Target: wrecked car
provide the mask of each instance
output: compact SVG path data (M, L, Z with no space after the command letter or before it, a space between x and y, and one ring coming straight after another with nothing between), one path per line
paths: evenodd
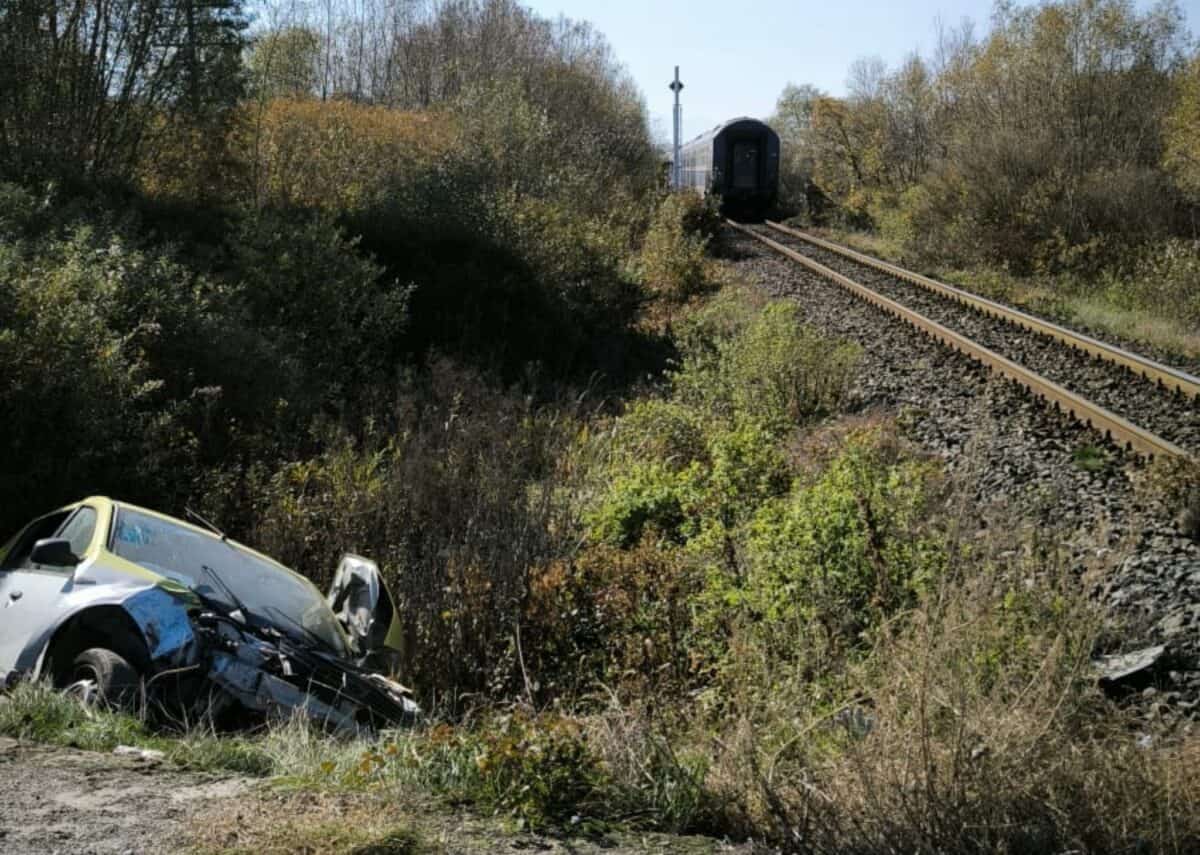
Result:
M328 596L323 596L307 578L231 539L197 514L188 513L199 525L105 497L92 497L36 519L0 549L0 688L24 679L44 679L83 698L123 707L153 707L185 721L259 719L299 710L337 733L409 723L420 714L410 690L379 672L395 659L402 637L394 603L374 562L356 555L343 556Z

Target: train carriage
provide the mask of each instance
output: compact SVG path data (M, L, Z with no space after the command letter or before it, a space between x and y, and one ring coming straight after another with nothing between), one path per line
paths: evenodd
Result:
M780 143L777 133L762 121L744 117L729 121L681 146L681 184L704 195L720 196L722 213L736 218L761 219L775 203L778 186Z

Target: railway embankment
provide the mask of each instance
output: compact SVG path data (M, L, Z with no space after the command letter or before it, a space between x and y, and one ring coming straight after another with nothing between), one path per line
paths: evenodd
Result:
M858 342L864 351L853 394L860 409L897 412L906 434L939 458L975 499L971 523L980 534L1000 521L1023 520L1064 551L1074 572L1091 580L1093 596L1109 609L1112 620L1111 644L1125 650L1165 642L1171 655L1156 684L1145 689L1153 713L1196 719L1200 710L1200 549L1186 498L1154 484L1158 470L1012 383L990 375L976 363L746 236L728 237L737 268L756 280L769 294L797 301L806 320L825 333ZM1131 413L1157 417L1180 437L1191 437L1197 422L1191 401L1037 340L1033 333L988 324L963 307L940 304L918 291L822 252L819 260L957 326L1039 369L1049 365L1060 379L1079 388L1102 393L1106 401Z

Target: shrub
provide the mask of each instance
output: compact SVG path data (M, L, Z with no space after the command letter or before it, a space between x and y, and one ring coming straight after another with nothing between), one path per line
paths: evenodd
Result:
M1122 308L1139 310L1165 317L1177 318L1194 329L1200 329L1200 241L1193 240L1172 239L1145 247L1136 258L1131 274L1118 269L1110 271L1101 279L1105 299L1114 305Z
M181 469L184 483L190 466L190 438L182 420L188 406L166 377L185 347L181 340L206 332L210 307L201 284L167 252L140 252L112 230L78 227L65 236L0 245L0 360L6 367L0 386L0 408L19 417L6 419L0 429L6 475L0 488L0 529L26 522L30 514L98 490L121 490L134 496L178 490L175 469Z
M737 415L760 422L778 435L796 425L835 411L844 400L858 356L857 346L825 339L801 323L798 307L789 302L781 301L772 303L740 322L725 317L721 322L733 326L729 331L705 329L706 320L684 333L683 363L672 379L678 397L720 419Z
M628 548L598 544L580 553L557 588L542 588L533 597L531 615L543 626L541 651L554 655L541 657L539 674L585 698L595 690L597 681L626 695L668 711L671 700L680 697L699 680L696 638L693 628L693 599L704 588L704 566L685 550L665 544L653 529L648 529L640 541Z
M609 784L608 777L588 745L585 733L576 721L552 714L529 717L520 712L509 716L490 720L477 738L478 751L476 758L479 774L477 786L467 791L467 795L516 817L524 827L537 828L549 824L566 825L580 817L604 812L601 799Z
M235 471L212 496L235 499L215 517L241 519L249 541L325 586L345 550L377 560L404 616L405 653L400 666L405 683L417 686L427 700L436 696L453 706L459 694L491 689L503 694L521 685L514 647L515 633L532 569L559 555L573 532L555 459L577 428L572 415L508 392L477 373L442 360L429 367L429 376L394 392L394 414L386 421L365 421L355 433L332 425L315 435L320 451L241 475ZM249 508L236 502L238 492L252 497Z
M811 485L798 485L788 497L764 504L751 523L747 547L747 579L738 597L766 635L780 634L776 656L786 659L789 641L807 628L820 626L831 649L855 647L871 640L867 633L896 612L912 605L928 583L938 575L946 559L946 549L936 530L929 530L932 467L905 457L878 435L850 436L844 447Z
M353 214L384 205L390 192L403 192L404 185L431 168L450 147L455 135L452 118L434 111L414 113L344 101L275 98L258 105L247 105L244 158L254 182L250 197L261 207L317 209L335 215Z
M596 541L628 547L640 540L649 528L668 541L679 544L699 539L709 543L726 535L751 516L761 502L785 492L789 475L786 461L776 445L776 437L758 423L748 419L727 428L711 427L706 431L702 455L681 466L657 460L627 462L613 476L608 489L587 517L591 535Z
M6 242L15 241L26 236L32 230L37 220L40 206L34 194L26 188L10 182L0 182L0 239Z
M710 426L697 409L677 400L651 397L632 401L614 428L621 453L628 455L630 459L644 461L651 460L676 471L695 461L707 459L706 433Z
M291 218L263 215L245 219L229 240L234 279L227 297L233 303L224 310L236 318L239 309L246 326L270 349L276 369L267 375L274 386L273 397L286 399L306 413L325 403L343 403L391 375L409 350L404 335L407 325L410 287L384 277L382 267L357 251L357 241L346 237L334 222L324 216ZM264 389L261 399L271 394Z
M705 256L709 237L700 231L706 215L705 202L691 193L674 193L663 197L645 235L636 266L640 279L650 291L672 302L681 303L712 288L712 276Z
M685 537L684 526L693 522L688 513L698 498L695 491L697 481L702 477L700 467L695 463L683 470L674 472L657 462L635 465L627 472L617 476L604 500L591 516L591 537L601 542L627 547L637 543L650 526L670 541L681 542Z

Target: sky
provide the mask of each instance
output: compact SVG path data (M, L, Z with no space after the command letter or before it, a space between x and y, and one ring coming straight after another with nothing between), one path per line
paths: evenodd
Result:
M834 95L844 94L847 73L855 58L877 55L893 68L914 51L928 53L935 43L937 20L952 28L965 18L974 21L977 35L987 32L993 0L905 0L898 2L879 0L525 0L540 15L591 21L609 40L618 59L625 65L645 95L656 137L670 137L672 96L668 88L675 64L680 66L685 140L735 116L768 117L773 110L776 98L788 82L812 84ZM1200 31L1200 0L1180 0L1189 30ZM1154 5L1153 0L1134 0L1142 11Z

